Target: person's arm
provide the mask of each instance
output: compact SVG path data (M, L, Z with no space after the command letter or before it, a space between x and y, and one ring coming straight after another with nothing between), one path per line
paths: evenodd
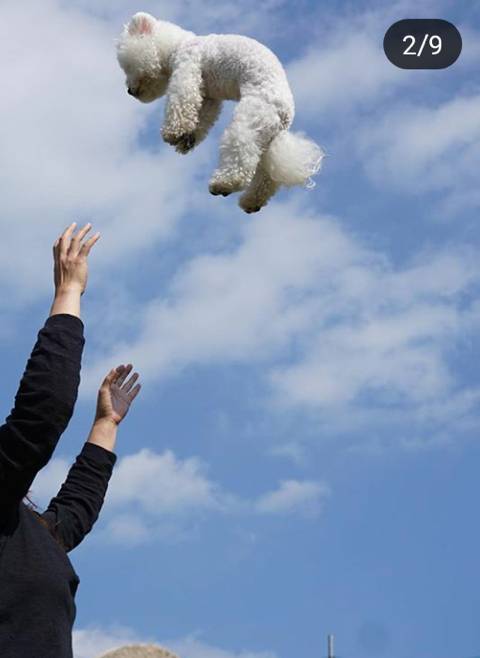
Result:
M66 479L56 496L52 498L47 508L41 515L46 520L52 534L61 544L67 552L73 550L91 530L99 514L103 504L108 485L117 457L114 453L96 444L87 441L69 471Z
M127 413L131 403L141 388L140 384L134 384L139 375L135 372L127 382L126 379L132 368L131 364L113 369L103 381L98 393L96 415L88 438L58 493L50 502L42 517L47 521L52 533L59 539L67 552L75 548L91 530L98 517L103 504L108 485L116 459L114 452L118 427Z
M15 398L15 404L4 424L0 428L0 506L6 508L20 502L27 493L36 474L49 460L72 415L78 389L81 357L84 345L83 324L80 319L69 315L60 315L49 318L41 330L28 362Z
M80 248L78 236L82 237L88 231L86 227L71 241L72 224L56 242L54 247L55 265L55 296L50 315L41 329L21 380L13 408L0 429L0 511L20 502L26 495L36 474L49 460L71 417L78 392L81 357L84 345L83 326L79 313L81 295L86 286L86 260L89 250L97 238L93 238Z

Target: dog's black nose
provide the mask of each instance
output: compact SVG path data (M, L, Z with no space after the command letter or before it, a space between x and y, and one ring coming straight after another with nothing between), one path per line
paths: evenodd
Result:
M128 94L133 96L134 94L131 88L128 88Z

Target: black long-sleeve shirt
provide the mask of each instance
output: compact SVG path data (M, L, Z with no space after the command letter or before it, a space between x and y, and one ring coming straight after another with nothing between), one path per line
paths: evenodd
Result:
M84 344L83 324L79 318L66 314L58 314L48 318L38 337L15 397L15 405L0 432L0 658L72 658L72 629L76 613L74 598L79 582L67 553L78 545L90 530L98 517L116 458L115 454L95 444L85 443L60 490L41 515L48 525L48 530L23 501L38 471L47 464L72 415L79 387L81 358Z

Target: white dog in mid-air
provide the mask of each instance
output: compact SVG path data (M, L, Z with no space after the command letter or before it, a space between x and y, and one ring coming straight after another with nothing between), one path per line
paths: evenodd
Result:
M264 206L281 185L302 185L311 182L311 176L318 172L324 153L318 145L300 135L288 132L294 116L294 101L283 67L275 55L265 46L253 39L238 35L216 35L198 36L171 23L158 20L146 13L136 13L123 31L117 45L118 60L126 75L128 93L146 104L167 93L165 117L162 133L163 139L181 153L186 153L203 140L219 115L223 100L238 100L232 121L221 138L220 162L209 183L210 193L224 195L243 190L239 205L247 212L255 212Z

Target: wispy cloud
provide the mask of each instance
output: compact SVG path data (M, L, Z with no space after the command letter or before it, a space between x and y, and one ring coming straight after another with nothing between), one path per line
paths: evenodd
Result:
M170 450L158 455L146 448L137 453L125 456L121 459L112 476L107 498L102 515L104 522L97 537L100 541L119 543L130 546L150 541L162 540L177 541L187 535L193 514L198 524L201 514L224 510L227 496L217 484L207 478L205 465L197 458L177 459Z
M344 114L359 106L369 106L377 102L379 96L391 95L396 86L406 84L411 78L391 65L386 58L379 40L377 31L357 31L344 25L325 43L313 46L306 54L290 63L287 69L288 75L294 94L298 111L301 116L316 116L331 112Z
M341 423L346 405L365 405L365 411L398 404L420 409L423 404L447 399L459 383L449 360L450 347L470 326L472 315L470 292L480 283L480 274L474 249L454 244L435 250L423 249L402 266L393 266L386 255L371 249L346 233L335 218L317 216L292 203L270 207L260 219L246 226L239 246L224 252L192 258L172 279L165 298L149 301L139 322L138 337L115 348L86 372L82 395L92 395L103 373L115 362L133 361L144 378L146 396L150 382L158 383L177 374L190 364L262 363L274 397L285 406L305 405L325 411L336 410Z
M176 513L193 508L215 508L221 506L215 485L205 475L206 467L198 458L193 457L182 460L177 459L171 450L167 450L162 455L143 448L139 453L123 457L115 471L115 476L112 480L109 492L109 506L124 506L126 502L138 502L145 511L163 514Z
M243 239L238 246L215 254L206 253L193 258L182 267L170 282L168 289L161 298L154 298L144 305L143 313L138 319L138 336L134 340L112 347L110 355L96 361L96 366L85 371L81 395L93 395L107 364L121 362L126 357L140 369L145 382L162 380L192 363L202 364L265 361L280 353L291 337L309 327L320 304L317 293L323 290L331 305L338 303L329 296L332 284L343 268L368 255L342 232L335 223L327 218L315 219L292 203L272 206L259 219L243 227Z
M331 491L329 487L324 483L309 481L305 481L301 482L293 480L287 480L280 483L280 487L276 490L261 496L255 504L255 508L259 514L295 514L299 513L307 517L316 517L321 513L325 499L330 495Z
M477 189L477 174L480 164L480 95L471 94L458 96L434 106L403 103L398 107L391 109L362 130L358 135L358 143L362 160L368 173L378 185L388 183L395 188L411 194L433 191L449 197L450 212L459 205L465 207L478 205L480 199Z

